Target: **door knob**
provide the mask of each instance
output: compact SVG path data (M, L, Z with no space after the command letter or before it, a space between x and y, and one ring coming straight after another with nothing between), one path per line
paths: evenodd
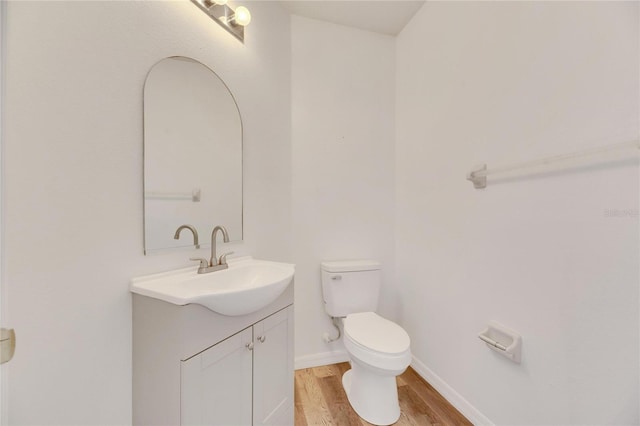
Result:
M254 346L253 342L250 342L245 345L248 350L252 351L254 347Z
M262 335L263 336L260 336L257 338L260 343L264 343L266 339L266 336Z
M14 355L16 342L15 331L11 329L0 328L0 364L6 363L12 359Z

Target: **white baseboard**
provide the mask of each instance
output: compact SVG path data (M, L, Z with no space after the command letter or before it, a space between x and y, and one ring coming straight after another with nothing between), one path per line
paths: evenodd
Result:
M486 426L494 426L494 423L485 416L431 370L414 356L411 365L416 372L431 385L461 413L471 422L477 426L481 425Z
M335 351L333 352L327 352L303 356L295 358L295 370L333 364L348 361L349 359L346 351Z

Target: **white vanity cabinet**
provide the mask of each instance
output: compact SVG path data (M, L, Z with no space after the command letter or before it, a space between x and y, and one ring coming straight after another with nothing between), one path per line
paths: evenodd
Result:
M180 306L137 294L133 296L133 425L222 425L226 426L265 425L294 425L293 310L293 284L275 301L258 312L237 317L220 315L196 304Z
M293 306L286 309L267 318L253 326L254 338L255 343L253 353L253 425L278 425L293 424L294 390L294 375L293 352Z
M289 344L293 331L291 316L291 306L274 314L181 363L181 425L277 425L292 424L291 411L293 404L293 370L291 349Z

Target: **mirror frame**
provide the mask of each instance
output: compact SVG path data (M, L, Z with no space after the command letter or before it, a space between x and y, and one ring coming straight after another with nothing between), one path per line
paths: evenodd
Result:
M146 140L145 127L145 91L149 75L157 64L168 59L186 59L194 61L208 69L210 72L220 80L229 93L237 110L240 124L240 164L241 168L240 179L241 203L240 208L240 237L237 239L230 238L230 242L240 242L244 241L244 143L244 125L240 108L235 96L226 82L210 67L198 59L180 55L173 55L161 59L157 61L151 66L146 74L142 88L142 183L143 241L143 251L145 255L175 251L193 250L196 249L195 245L176 247L170 247L147 249L146 244L147 239L146 232L146 221L145 180L145 144ZM209 238L205 238L204 242L200 242L199 248L208 248L211 246ZM211 224L211 231L212 229L219 224ZM206 232L205 236L210 235ZM199 231L199 238L201 236Z

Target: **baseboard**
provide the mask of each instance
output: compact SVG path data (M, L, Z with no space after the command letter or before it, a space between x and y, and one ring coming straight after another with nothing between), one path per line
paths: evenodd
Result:
M433 387L472 423L477 426L481 425L486 426L494 426L494 423L492 422L458 393L450 386L423 363L414 356L411 365L414 370Z
M335 351L333 352L327 352L303 356L295 358L295 370L333 364L348 361L348 354L344 351Z

